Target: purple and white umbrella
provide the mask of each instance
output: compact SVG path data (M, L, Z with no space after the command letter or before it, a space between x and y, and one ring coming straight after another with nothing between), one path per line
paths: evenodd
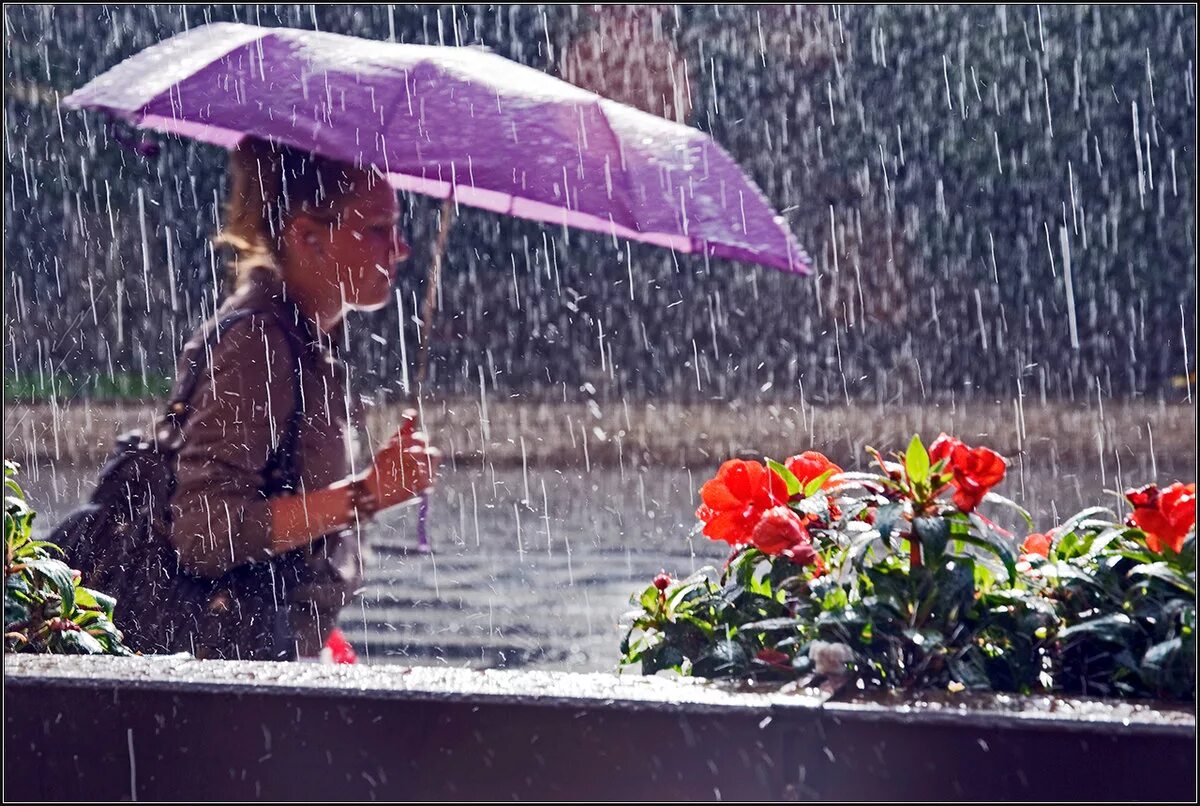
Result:
M702 253L752 262L800 274L810 273L810 261L785 223L728 153L703 132L620 104L497 55L475 48L396 44L313 31L222 23L198 27L144 50L98 77L65 99L67 107L102 110L135 126L173 133L230 148L249 135L383 171L394 187L509 215L650 243L685 253Z

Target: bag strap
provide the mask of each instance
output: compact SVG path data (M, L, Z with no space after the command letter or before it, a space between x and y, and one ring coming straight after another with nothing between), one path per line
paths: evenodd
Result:
M277 476L275 480L277 486L292 491L299 487L299 471L295 464L296 448L303 411L301 405L302 400L301 375L297 362L307 349L306 341L293 322L289 322L283 317L272 315L282 330L291 351L292 364L295 369L292 375L293 383L293 408L284 437L273 456L273 460L270 464L275 466Z
M306 349L305 342L294 325L277 315L252 308L242 308L233 311L205 326L201 341L202 349L193 351L196 361L189 359L178 391L169 400L167 409L156 428L159 445L174 451L181 447L184 427L195 409L191 402L203 370L207 367L214 340L223 331L242 319L255 314L269 316L278 324L284 333L294 365ZM284 436L274 454L283 460L272 463L284 469L282 482L293 487L299 483L293 461L302 411L301 375L298 369L293 374L293 407Z
M219 334L238 321L257 312L249 308L235 310L221 318L208 323L204 327L200 342L202 349L192 351L188 358L182 380L177 392L169 399L167 410L162 419L180 432L194 411L191 401L199 382L201 371L207 367L213 344L214 338L219 338Z

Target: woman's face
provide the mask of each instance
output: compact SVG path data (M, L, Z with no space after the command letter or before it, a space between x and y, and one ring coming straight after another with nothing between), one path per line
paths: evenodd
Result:
M335 216L312 218L305 243L314 251L309 262L318 272L325 273L331 285L339 286L346 305L356 309L375 310L389 301L397 263L408 258L410 249L398 230L398 205L395 191L384 181L376 181L367 189L342 196Z

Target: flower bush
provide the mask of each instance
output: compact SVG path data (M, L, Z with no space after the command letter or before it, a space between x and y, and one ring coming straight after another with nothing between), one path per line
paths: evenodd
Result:
M5 460L4 524L6 541L4 607L4 647L6 652L133 655L122 642L122 636L111 620L115 599L82 586L79 573L50 554L60 550L53 543L33 540L31 528L35 514L26 503L25 496L15 479L17 465Z
M662 573L634 599L622 648L622 665L639 664L644 674L666 669L702 677L791 679L828 688L859 687L1073 693L1195 699L1195 485L1130 490L1131 516L1125 525L1101 507L1084 511L1047 534L1036 534L1029 513L993 490L1004 478L1007 462L994 451L941 434L928 448L915 436L905 452L888 459L868 448L876 468L868 473L846 472L812 450L781 462L728 461L701 488L698 516L704 536L730 544L733 553L723 569L706 568L683 580ZM1024 539L1000 527L982 512L984 505L1014 509L1028 526Z
M1034 535L1024 543L1027 577L1039 593L1054 603L1058 620L1055 678L1058 688L1071 693L1194 700L1196 679L1196 511L1195 486L1176 483L1161 491L1154 485L1125 492L1133 511L1125 523L1117 523L1112 512L1100 507L1084 510L1045 535Z

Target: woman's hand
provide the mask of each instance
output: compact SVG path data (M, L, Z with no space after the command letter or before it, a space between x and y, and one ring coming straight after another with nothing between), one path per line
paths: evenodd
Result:
M395 435L376 453L372 466L363 478L363 483L367 490L375 499L378 509L382 510L411 499L423 492L432 485L440 458L440 452L435 448L429 448L425 434L416 431L418 413L411 409L404 412L402 424Z

